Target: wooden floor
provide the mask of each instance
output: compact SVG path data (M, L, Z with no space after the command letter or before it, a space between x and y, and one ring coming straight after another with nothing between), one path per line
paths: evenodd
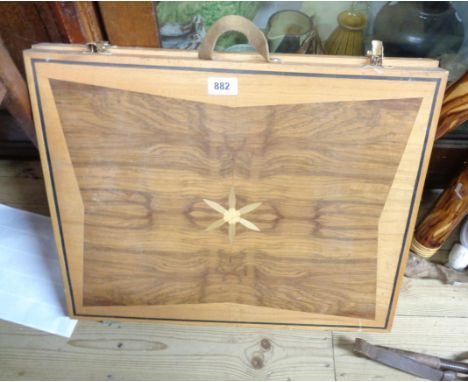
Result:
M134 324L79 322L74 334L69 340L6 322L0 321L0 379L81 379L117 380L124 379L197 379L216 380L220 379L327 380L407 380L413 377L356 356L350 351L354 338L361 337L380 344L459 359L468 357L468 286L450 287L431 280L405 280L392 333L384 334L343 333L326 331L258 329L223 327L164 325L158 324ZM37 162L0 161L0 203L42 214L48 214L40 168Z

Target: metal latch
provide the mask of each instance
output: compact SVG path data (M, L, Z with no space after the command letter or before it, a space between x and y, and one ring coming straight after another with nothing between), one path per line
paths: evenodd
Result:
M382 66L383 64L384 53L384 49L382 41L376 40L372 40L371 45L371 50L370 50L366 53L370 60L370 65L375 66Z
M92 42L86 43L87 52L92 53L102 53L106 52L109 47L111 46L108 41L95 41L97 42Z

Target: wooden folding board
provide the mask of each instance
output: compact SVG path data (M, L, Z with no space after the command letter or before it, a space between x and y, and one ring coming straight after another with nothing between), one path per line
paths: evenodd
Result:
M99 319L133 319L202 324L281 326L300 328L336 328L340 330L388 330L391 326L432 145L447 74L435 61L385 58L383 67L372 67L366 58L282 55L277 62L265 63L255 53L218 53L213 61L198 59L196 52L142 49L109 48L105 53L89 53L80 45L39 44L24 53L42 163L70 316ZM213 81L238 85L229 95L213 94Z

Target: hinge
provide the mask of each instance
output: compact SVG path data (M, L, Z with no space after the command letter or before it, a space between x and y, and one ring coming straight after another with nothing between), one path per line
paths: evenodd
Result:
M366 53L370 60L370 65L375 66L382 66L383 64L384 53L384 49L382 41L376 40L372 40L371 45L371 50L370 50Z
M109 47L111 46L108 41L95 41L97 42L92 42L86 43L87 52L92 53L102 53L106 52Z

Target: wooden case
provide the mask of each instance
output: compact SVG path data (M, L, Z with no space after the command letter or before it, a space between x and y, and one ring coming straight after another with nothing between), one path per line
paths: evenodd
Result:
M329 328L344 330L388 330L391 326L439 114L447 73L431 60L385 58L382 67L370 66L367 58L320 56L277 55L281 62L264 62L254 53L218 53L213 61L199 60L196 52L149 49L111 48L101 53L90 53L80 45L39 44L24 54L45 180L70 315L78 318L151 320L161 322ZM236 95L209 95L209 81L238 81Z

